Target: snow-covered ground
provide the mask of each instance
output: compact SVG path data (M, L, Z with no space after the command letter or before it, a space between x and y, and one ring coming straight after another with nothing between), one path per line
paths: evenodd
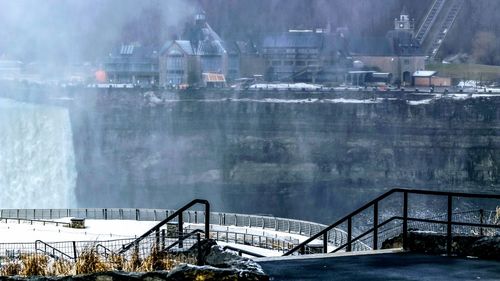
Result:
M85 229L77 229L51 223L23 221L18 221L15 219L0 220L0 243L34 243L37 239L48 243L52 242L73 241L87 241L91 242L130 238L136 238L155 226L159 222L151 221L119 220L99 220L85 219ZM252 235L277 239L281 241L287 241L296 244L307 239L307 236L281 232L267 229L232 226L211 225L211 230L215 232L224 233L234 233ZM266 256L280 256L284 252L260 248L249 245L238 244L229 242L218 241L219 245L224 246L228 245L237 248ZM185 223L184 226L190 229L203 228L203 224L193 224ZM71 218L64 218L53 221L69 223ZM321 240L317 242L312 244L321 244Z
M263 83L259 84L255 84L250 86L250 89L270 89L285 90L292 89L299 90L303 89L310 90L318 90L324 88L320 85L303 83L276 83L270 84Z
M15 220L10 220L6 223L4 219L0 223L0 243L21 243L34 242L37 240L41 240L45 242L72 241L91 241L108 240L124 238L133 238L139 236L158 223L157 222L149 221L106 220L85 220L86 229L81 229L70 228L61 225L57 226L54 224L44 224L40 222L34 222L31 224L27 221L20 221L20 224ZM66 218L56 221L65 222L69 222L71 218Z

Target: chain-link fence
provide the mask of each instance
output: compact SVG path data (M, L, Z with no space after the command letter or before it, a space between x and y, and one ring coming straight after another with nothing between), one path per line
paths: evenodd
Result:
M156 209L138 209L116 208L87 208L83 209L0 209L0 218L7 218L33 220L50 220L59 219L67 217L74 217L90 219L117 220L160 221L173 214L176 210ZM326 225L305 221L275 217L217 212L210 212L210 221L211 225L227 226L233 226L245 228L260 228L264 230L270 230L285 233L295 234L309 237L316 234L326 227ZM288 248L290 243L297 245L298 241L275 237L274 241L269 237L264 234L260 238L260 242L257 242L259 234L251 239L242 233L236 233L236 231L227 231L223 235L223 231L212 229L212 231L216 231L221 239L231 240L236 243L241 244L245 244L244 239L254 245L265 245L267 249L275 248L268 245L280 245L279 250L284 250ZM341 245L347 241L347 234L343 229L335 228L328 233L328 243L335 247ZM205 211L189 211L183 212L183 217L184 223L193 224L203 224L205 220ZM364 251L372 249L364 243L357 242L354 247ZM176 222L177 218L171 221ZM233 238L238 235L238 239Z
M164 269L169 269L180 263L200 264L199 248L194 246L199 244L204 235L199 233L183 236L167 236L166 231L161 231L159 235L155 234L146 237L137 243L135 238L98 241L45 242L38 240L34 243L0 243L0 275L23 275L22 271L29 272L29 267L33 267L33 262L40 263L39 267L46 267L42 275L58 275L54 267L63 264L67 269L63 274L74 274L108 270L145 271ZM82 266L95 267L87 272L82 271ZM128 251L122 251L126 246L131 246Z

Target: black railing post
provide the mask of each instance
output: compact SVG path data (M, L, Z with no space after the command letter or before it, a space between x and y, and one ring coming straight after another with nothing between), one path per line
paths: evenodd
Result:
M484 210L482 209L479 210L480 218L480 223L481 225L484 224ZM480 227L480 236L483 236L484 235L483 228L484 227Z
M167 230L163 229L161 231L161 248L162 250L165 249L165 244L166 246L165 242L166 236L166 231Z
M447 203L447 230L446 247L447 255L450 256L451 256L452 246L452 197L453 196L449 195L446 197L448 198Z
M209 239L210 237L210 204L207 202L206 201L205 208L205 239Z
M352 250L352 217L348 217L347 234L347 243L346 252L351 252Z
M73 246L73 250L75 262L77 260L77 256L76 243L74 240L72 243Z
M377 250L378 248L378 202L374 202L373 217L373 250Z
M326 233L323 233L323 253L327 253L328 251L328 232L324 232Z
M178 216L178 234L179 248L183 248L183 242L182 238L183 234L183 214L181 211Z
M403 236L402 238L403 250L407 250L409 249L408 244L408 193L409 192L405 191L403 193Z
M155 246L158 252L160 252L160 230L158 229L156 229L155 234L155 244L156 244Z
M197 243L197 264L198 266L202 266L203 265L201 249L201 242L200 233L196 233Z
M305 254L305 247L303 244L300 248L300 254L303 255ZM266 238L266 245L267 243L267 236Z

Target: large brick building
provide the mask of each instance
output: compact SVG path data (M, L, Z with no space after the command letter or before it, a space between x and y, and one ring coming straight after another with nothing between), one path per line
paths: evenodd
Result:
M263 41L262 46L262 55L266 65L266 78L270 81L283 81L318 82L333 81L343 79L343 71L344 67L339 67L344 60L345 50L345 41L339 33L332 33L329 27L325 29L307 30L291 30L288 32L266 36Z

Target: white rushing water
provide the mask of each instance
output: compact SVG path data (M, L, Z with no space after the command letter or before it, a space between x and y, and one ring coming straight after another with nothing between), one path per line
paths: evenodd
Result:
M61 208L76 207L75 189L76 177L75 159L69 113L67 109L49 106L33 105L0 98L0 208Z

